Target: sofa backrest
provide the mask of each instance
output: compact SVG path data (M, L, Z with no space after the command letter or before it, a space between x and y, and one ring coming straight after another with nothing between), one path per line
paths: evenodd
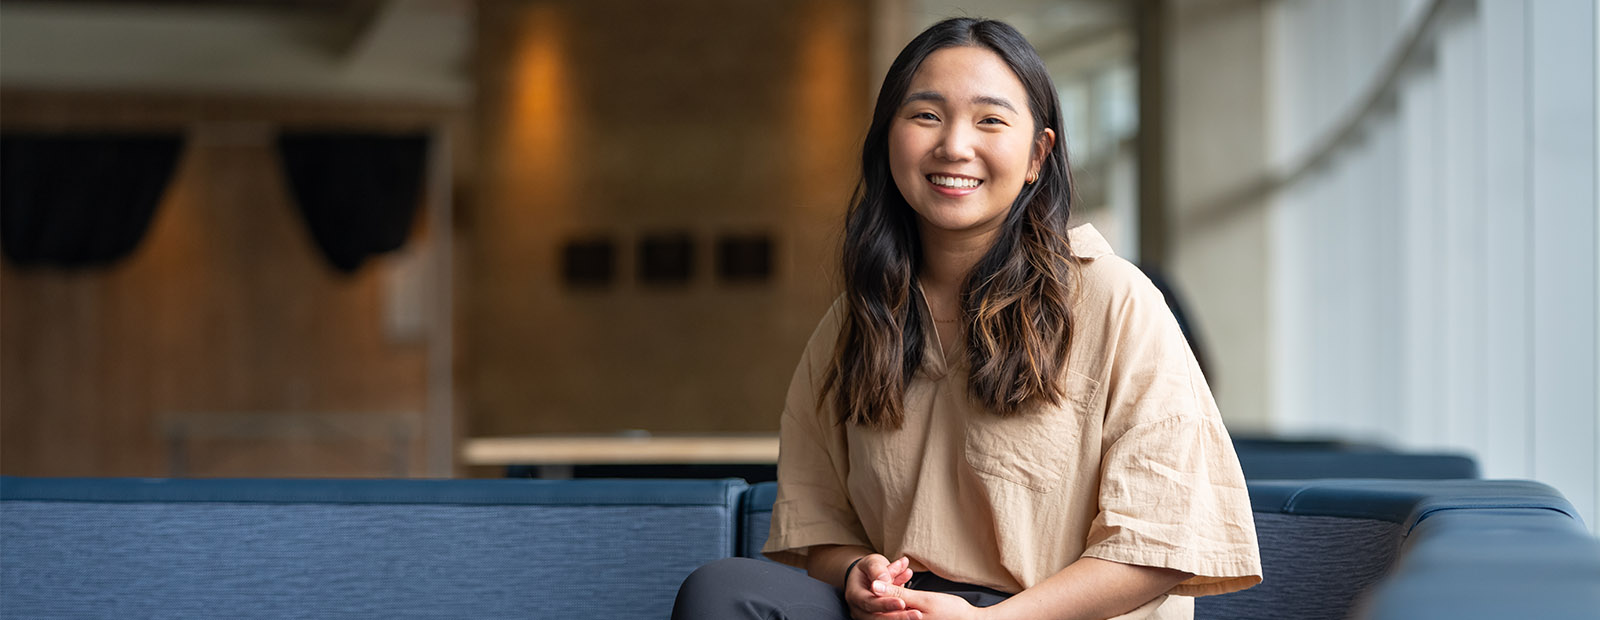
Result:
M1591 620L1600 616L1600 543L1577 519L1559 510L1537 507L1508 507L1439 511L1414 526L1408 536L1404 552L1391 574L1359 605L1353 617L1359 620L1538 618L1542 620Z
M1420 523L1446 515L1507 508L1544 512L1575 523L1575 511L1558 492L1545 485L1529 481L1483 480L1369 480L1248 481L1262 557L1264 582L1248 590L1195 600L1196 619L1271 618L1349 618L1378 585L1387 581L1398 562L1416 550L1411 536ZM1423 615L1411 617L1496 617Z
M772 510L776 497L776 482L766 482L751 485L745 494L741 509L741 544L738 556L759 559L765 558L760 552L769 536Z
M1359 442L1340 438L1330 437L1286 438L1268 435L1255 435L1230 431L1230 437L1236 452L1348 452L1393 453L1391 448L1377 443Z
M666 618L681 579L703 563L731 555L761 557L777 486L728 480L465 480L431 481L46 479L0 477L0 618L234 617L238 618L383 617ZM1600 605L1600 547L1559 492L1528 481L1253 480L1248 482L1266 572L1264 583L1239 593L1196 599L1196 618L1592 618Z
M1446 453L1400 453L1340 450L1240 450L1238 456L1246 480L1265 480L1272 479L1295 480L1327 478L1431 479L1470 479L1480 477L1477 461L1470 456Z
M631 618L658 620L668 617L678 585L698 565L736 553L736 511L746 484L732 480L576 481L502 480L179 480L0 478L0 618L72 617L77 618L192 617L265 618L342 617Z
M1196 618L1280 619L1285 618L1345 618L1359 594L1365 591L1388 571L1401 543L1402 525L1393 519L1370 517L1358 518L1282 509L1283 502L1272 494L1256 493L1259 483L1251 482L1254 514L1265 574L1265 582L1250 589L1228 595L1197 598ZM759 550L765 541L776 487L774 483L753 485L746 496L744 557L760 558Z
M1537 482L1490 480L1370 480L1248 481L1264 572L1264 582L1241 592L1195 599L1196 619L1364 618L1387 620L1427 618L1590 618L1600 606L1600 541L1589 535L1569 503L1555 490ZM759 558L766 536L776 484L754 485L746 495L742 556ZM1536 609L1538 614L1512 613Z
M1195 619L1341 619L1347 616L1358 596L1380 580L1389 569L1397 553L1401 536L1399 525L1379 519L1330 517L1256 512L1254 516L1260 549L1264 581L1250 589L1223 595L1196 598Z

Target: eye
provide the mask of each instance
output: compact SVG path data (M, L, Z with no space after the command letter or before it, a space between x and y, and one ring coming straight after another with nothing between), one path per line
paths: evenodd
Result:
M1005 120L997 117L989 117L979 121L979 124L986 124L1004 126L1008 125Z
M913 114L910 118L914 120L927 120L936 122L939 120L937 116L930 112L919 112Z

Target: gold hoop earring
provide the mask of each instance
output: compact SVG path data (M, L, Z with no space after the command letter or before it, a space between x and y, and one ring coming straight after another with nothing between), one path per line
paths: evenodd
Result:
M1030 185L1036 182L1038 178L1038 173L1036 172L1030 174L1026 179L1026 183Z

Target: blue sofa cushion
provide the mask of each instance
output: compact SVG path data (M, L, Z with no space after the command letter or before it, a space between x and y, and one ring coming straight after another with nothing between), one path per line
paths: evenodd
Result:
M1587 534L1569 502L1549 486L1531 481L1481 480L1390 480L1248 481L1265 574L1263 583L1245 591L1196 599L1196 619L1346 618L1358 610L1375 619L1544 617L1589 618L1600 605L1600 542ZM766 536L777 485L768 482L751 487L744 503L742 556L759 558ZM1516 609L1537 609L1542 616L1515 613Z
M1525 618L1589 620L1600 616L1600 544L1580 522L1559 510L1532 508L1488 508L1484 509L1438 511L1413 527L1406 543L1405 552L1391 574L1358 609L1356 617L1373 620Z
M752 485L745 495L745 501L741 510L741 547L739 555L743 557L758 559L774 563L799 572L804 572L802 569L775 562L762 555L761 550L769 536L772 510L776 498L777 488L775 481Z
M1249 480L1249 490L1262 552L1264 582L1253 589L1196 600L1196 618L1348 618L1379 583L1384 581L1415 543L1413 531L1441 515L1474 514L1483 510L1507 509L1545 514L1574 523L1576 512L1556 490L1537 482L1501 480L1341 480L1275 481ZM1480 582L1470 567L1459 584ZM1471 616L1416 616L1412 617L1473 617Z
M1525 508L1552 510L1578 520L1578 513L1560 493L1547 485L1528 480L1338 480L1270 481L1254 480L1249 482L1249 491L1254 512L1375 519L1401 524L1407 531L1436 511L1456 509Z
M1243 472L1248 480L1281 479L1352 478L1408 479L1469 479L1480 477L1477 461L1468 456L1453 454L1422 454L1348 451L1318 451L1258 450L1254 451L1240 451L1238 455Z
M151 617L301 618L306 617L428 617L666 618L681 580L701 564L734 554L737 501L746 485L740 481L339 480L0 479L0 617L130 618Z
M741 513L741 546L738 554L742 557L761 559L765 557L760 553L769 535L772 510L777 495L777 486L774 481L752 485L745 494L745 498Z
M1344 619L1361 595L1387 573L1400 549L1401 525L1391 522L1372 519L1255 512L1254 517L1260 547L1264 581L1252 588L1223 595L1197 598L1195 602L1195 618L1200 619Z

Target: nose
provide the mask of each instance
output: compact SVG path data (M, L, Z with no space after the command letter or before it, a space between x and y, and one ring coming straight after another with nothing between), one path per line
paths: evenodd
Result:
M933 153L935 157L949 161L966 161L974 158L973 141L965 128L958 125L952 125L945 128Z

